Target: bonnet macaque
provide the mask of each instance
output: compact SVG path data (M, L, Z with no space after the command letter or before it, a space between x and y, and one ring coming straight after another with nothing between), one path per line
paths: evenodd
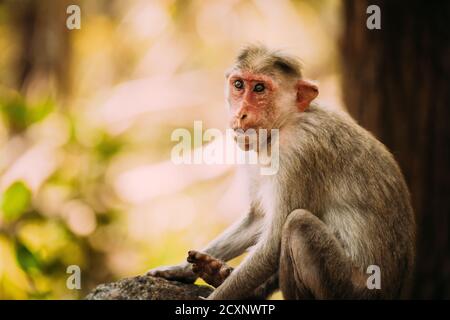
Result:
M277 174L262 176L258 170L249 168L251 204L248 213L202 250L189 252L187 261L179 265L152 269L149 274L175 280L191 282L200 277L217 288L207 299L264 299L279 288L285 299L385 299L400 298L406 289L413 269L415 246L415 223L408 190L398 165L385 147L344 112L329 110L311 102L318 96L318 86L303 79L299 62L294 58L278 51L273 51L261 46L248 46L240 52L234 65L226 75L226 96L230 112L230 127L236 130L279 129L277 142L268 135L267 144L279 143L279 168ZM378 266L381 274L381 288L374 288L367 286L368 266ZM224 263L250 249L249 253L238 267L233 270Z

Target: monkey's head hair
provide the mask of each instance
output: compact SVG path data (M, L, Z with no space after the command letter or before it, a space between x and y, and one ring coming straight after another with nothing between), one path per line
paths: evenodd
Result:
M236 59L233 69L237 69L256 73L260 73L272 76L274 76L276 72L286 76L298 78L302 78L301 62L295 57L287 54L279 50L269 50L266 46L258 44L252 44L244 47L239 53Z

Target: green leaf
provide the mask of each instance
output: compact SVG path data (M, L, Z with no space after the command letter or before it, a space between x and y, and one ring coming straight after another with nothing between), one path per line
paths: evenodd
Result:
M34 269L40 270L41 265L38 258L21 242L18 240L16 240L15 244L16 258L19 265L24 271L28 273L29 272Z
M10 186L4 193L0 201L5 221L12 221L17 219L29 208L31 200L31 192L23 182L17 181Z
M113 137L105 133L103 133L98 144L95 147L96 150L101 159L106 160L110 159L111 158L119 152L120 152L123 146L123 143L119 137Z
M27 117L27 122L28 124L32 124L41 121L47 117L54 109L54 104L52 100L51 99L47 99L34 106L27 109L28 114Z
M27 107L25 102L23 98L19 96L15 96L10 99L3 102L0 109L4 115L10 127L15 130L20 131L24 130L27 126Z
M32 104L26 101L24 97L18 94L10 94L0 102L0 110L9 126L12 130L20 132L26 130L29 126L46 118L51 112L55 110L55 105L52 99L48 98L37 103Z

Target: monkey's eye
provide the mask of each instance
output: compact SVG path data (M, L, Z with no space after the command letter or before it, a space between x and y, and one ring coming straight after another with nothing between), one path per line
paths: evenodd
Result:
M236 80L234 83L234 87L237 89L242 89L244 86L244 84L242 80Z
M257 84L256 84L253 91L256 92L262 92L266 89L265 88L264 84L260 83L259 83Z

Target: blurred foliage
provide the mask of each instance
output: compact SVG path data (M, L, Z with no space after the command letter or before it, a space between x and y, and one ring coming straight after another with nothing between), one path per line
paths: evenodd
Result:
M16 241L16 245L15 248L17 261L19 265L25 272L30 273L34 271L32 270L39 270L41 269L41 265L38 260L36 256L22 243L20 241Z
M263 1L130 1L116 0L74 1L82 9L82 29L68 32L65 28L65 8L69 1L0 1L0 299L77 299L100 283L141 273L158 265L179 263L189 249L202 247L246 210L245 187L232 168L194 166L179 168L168 162L173 142L169 139L173 130L182 127L192 132L193 120L202 119L205 127L226 128L226 110L223 105L223 74L238 49L245 43L261 41L271 46L291 49L308 63L307 74L321 81L321 96L338 104L334 39L340 17L336 14L339 1L279 1L268 4ZM82 271L82 290L69 290L66 286L68 265L79 265Z
M24 98L18 94L15 94L8 97L4 95L0 104L0 110L7 127L13 132L20 132L26 130L27 127L42 120L54 110L54 102L50 99L31 105L26 103Z
M1 200L1 208L3 212L5 222L9 222L18 219L28 208L30 204L31 196L31 192L23 182L18 181L12 184L3 194Z

